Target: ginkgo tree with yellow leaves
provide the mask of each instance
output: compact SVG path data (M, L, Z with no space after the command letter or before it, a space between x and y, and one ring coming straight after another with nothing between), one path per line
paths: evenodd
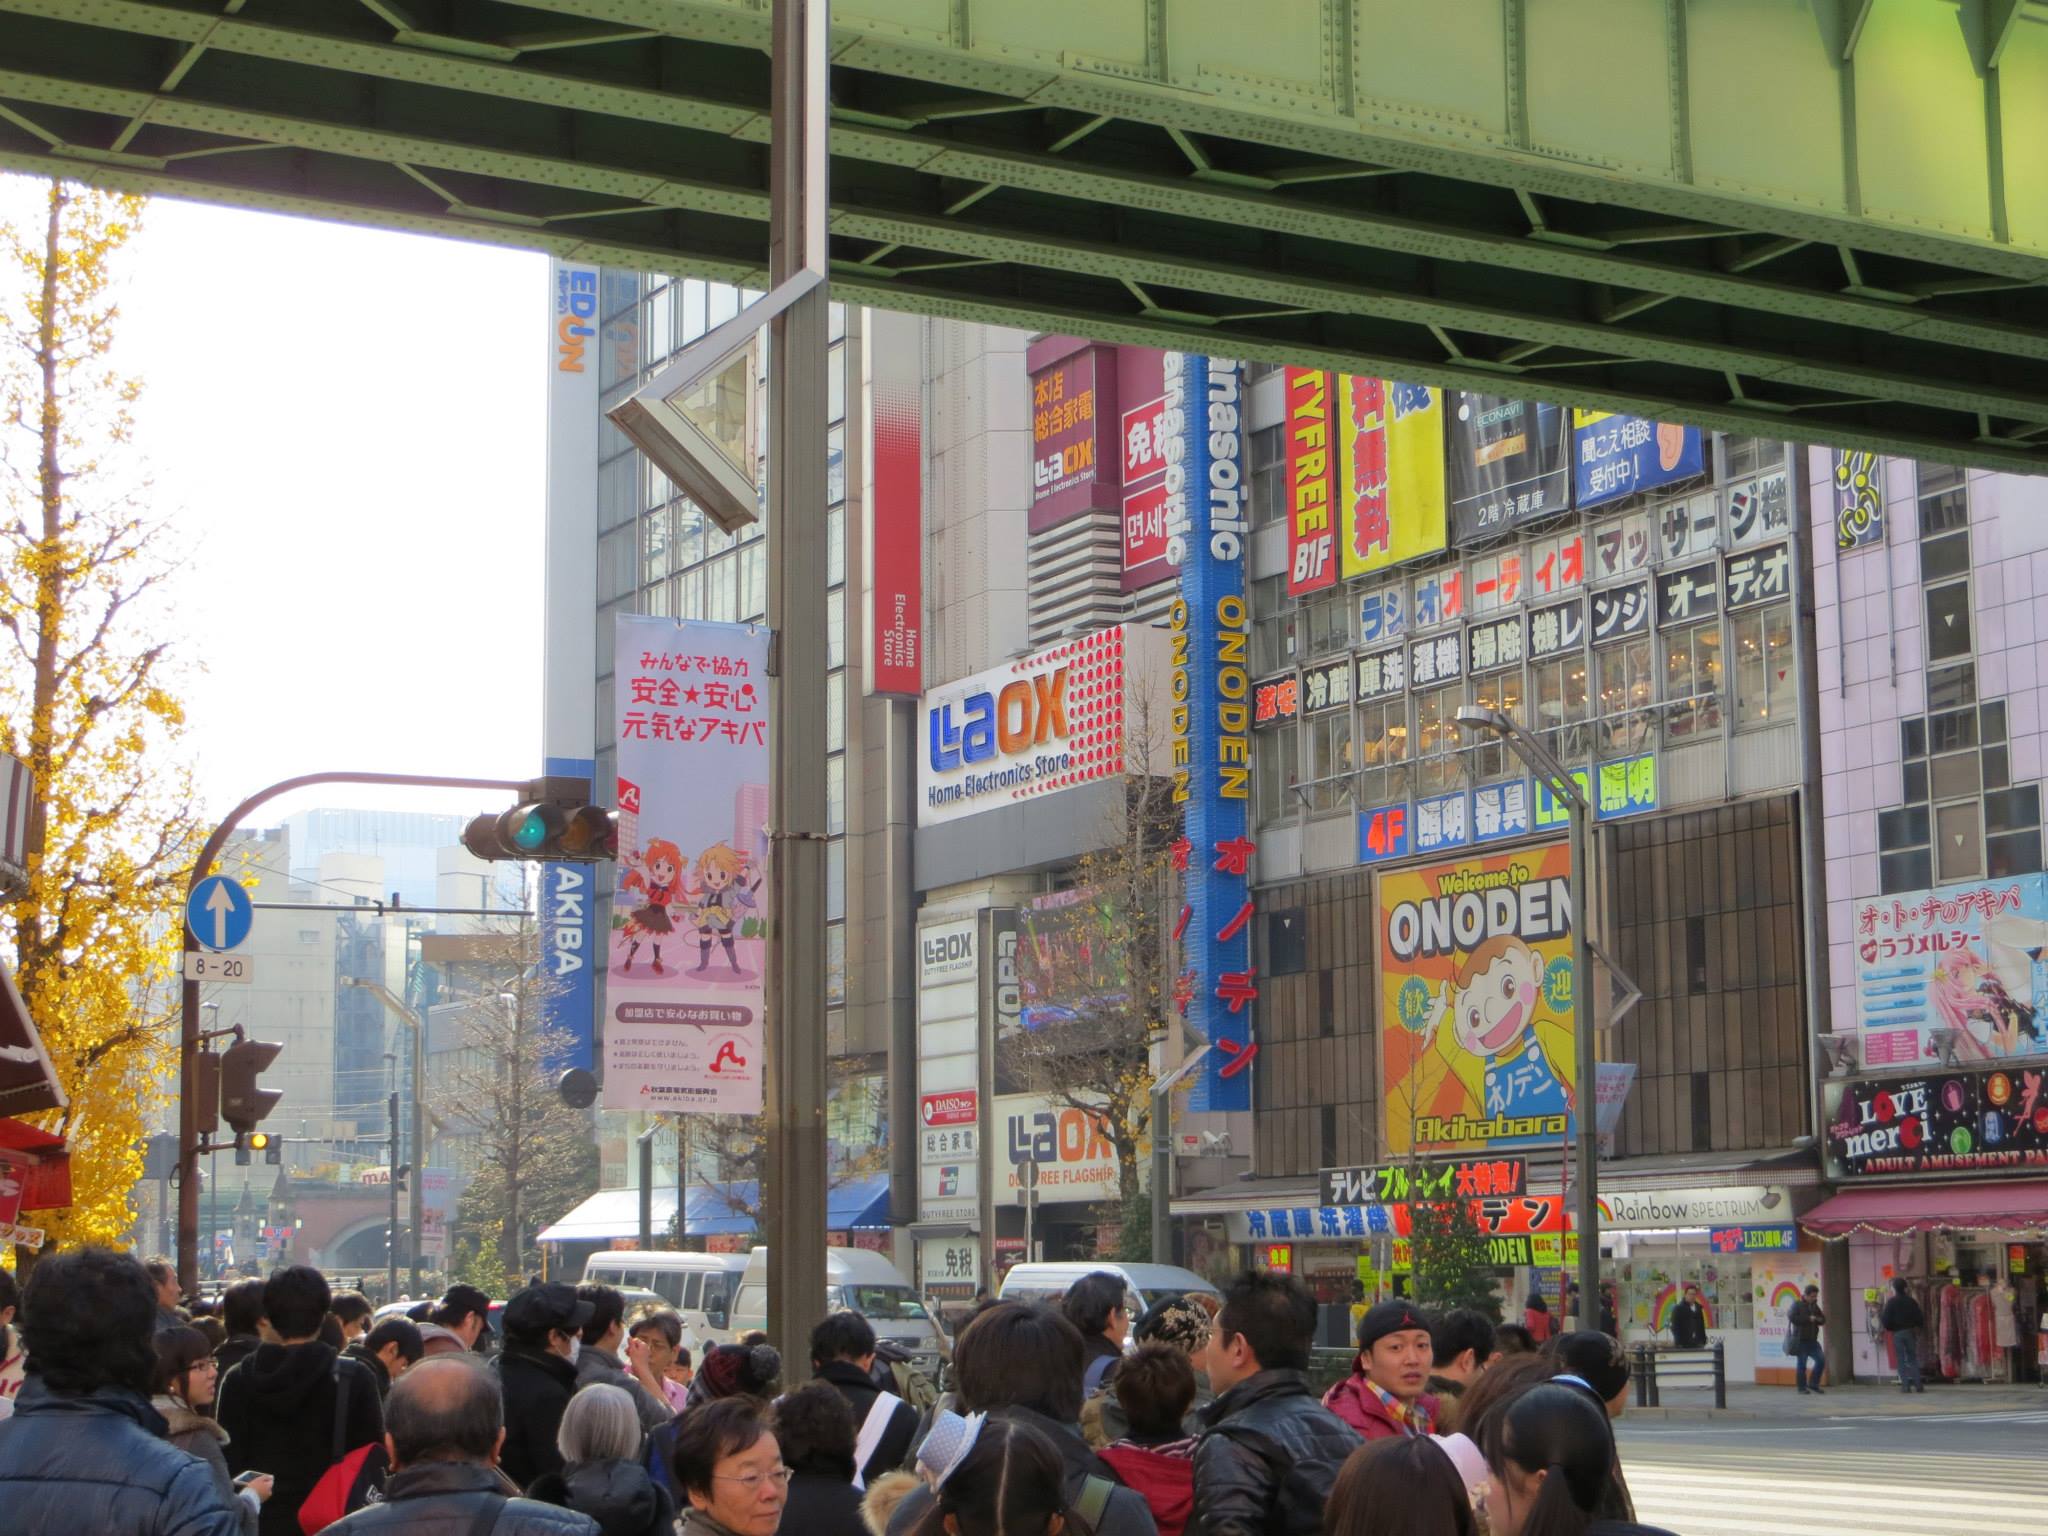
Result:
M189 774L178 751L185 718L172 682L160 586L171 568L132 439L140 382L115 365L117 293L142 210L142 200L68 184L14 182L1 209L24 215L0 221L0 712L0 746L28 764L34 786L26 840L27 893L3 909L17 982L70 1101L68 1109L37 1118L70 1143L74 1205L34 1216L54 1246L117 1241L133 1221L131 1191L142 1167L141 1140L174 1079L179 903L197 845Z

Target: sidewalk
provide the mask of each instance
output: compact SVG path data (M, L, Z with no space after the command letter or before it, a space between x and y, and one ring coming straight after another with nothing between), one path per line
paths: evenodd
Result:
M1727 1385L1727 1410L1715 1410L1711 1386L1661 1385L1661 1407L1637 1407L1632 1388L1626 1418L1643 1420L1824 1419L1846 1417L1914 1417L1932 1414L1944 1415L2031 1412L2048 1413L2048 1388L2032 1385L1930 1385L1926 1393L1904 1394L1892 1383L1879 1383L1830 1386L1823 1394L1800 1396L1793 1387L1732 1383Z

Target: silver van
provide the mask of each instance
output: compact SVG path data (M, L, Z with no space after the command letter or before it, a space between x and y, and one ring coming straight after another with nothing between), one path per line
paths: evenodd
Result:
M1221 1298L1215 1285L1190 1270L1170 1265L1113 1261L1020 1262L1007 1272L997 1293L1000 1301L1057 1302L1073 1284L1086 1275L1099 1272L1121 1276L1126 1286L1126 1312L1133 1326L1152 1303L1167 1295L1201 1293Z
M852 1310L868 1319L879 1339L894 1340L914 1356L920 1368L937 1381L938 1368L949 1353L942 1330L899 1270L882 1254L859 1248L831 1248L827 1249L826 1302L827 1311ZM767 1326L766 1281L767 1248L754 1248L741 1281L731 1321L734 1334ZM809 1362L785 1362L785 1375L798 1380L807 1372Z

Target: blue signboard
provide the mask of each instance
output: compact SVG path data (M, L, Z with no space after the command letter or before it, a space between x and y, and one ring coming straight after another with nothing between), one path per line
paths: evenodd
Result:
M1415 802L1413 840L1416 853L1428 853L1463 845L1470 839L1469 799L1463 790L1444 795L1420 799Z
M1483 843L1526 835L1531 830L1533 811L1527 780L1518 779L1505 782L1478 786L1472 791L1472 841Z
M548 1025L571 1041L559 1064L563 1068L594 1069L595 961L602 952L596 943L594 916L596 884L594 867L588 864L548 863L541 865L539 887L540 973L552 984L546 990L544 1006ZM545 771L551 775L591 777L595 765L587 759L548 758Z
M224 875L210 875L195 884L188 897L186 916L188 927L195 938L204 948L219 951L236 949L248 938L253 922L253 903L246 887Z
M1702 434L1697 428L1654 422L1640 417L1583 410L1574 410L1573 473L1575 505L1584 508L1701 475L1705 466Z
M1406 857L1409 853L1412 820L1409 804L1405 800L1378 807L1358 814L1359 862L1365 864Z
M1183 869L1182 960L1174 997L1194 1035L1215 1047L1204 1059L1191 1089L1190 1108L1197 1112L1250 1111L1257 979L1251 961L1251 842L1248 831L1251 694L1248 669L1249 621L1243 566L1249 527L1241 413L1242 369L1237 361L1169 352L1164 361L1168 551L1181 568L1181 599L1171 613L1174 697L1188 702L1175 710L1175 797L1184 818L1175 861Z

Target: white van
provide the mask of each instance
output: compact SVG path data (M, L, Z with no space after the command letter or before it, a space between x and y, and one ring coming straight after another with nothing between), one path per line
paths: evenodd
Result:
M714 1344L733 1342L737 1335L732 1316L734 1296L748 1261L747 1255L664 1251L613 1251L594 1253L586 1263L584 1283L606 1285L623 1290L637 1289L656 1293L682 1316L685 1346L697 1354Z
M826 1310L853 1310L868 1319L878 1338L897 1342L915 1357L918 1366L936 1381L939 1366L948 1353L942 1330L899 1270L884 1255L865 1249L836 1247L827 1249ZM755 1247L747 1263L730 1323L735 1334L767 1327L766 1281L767 1247ZM785 1375L800 1380L808 1368L808 1362L785 1362Z
M1023 1262L1009 1269L998 1291L999 1301L1056 1302L1084 1275L1100 1272L1121 1276L1126 1286L1126 1311L1133 1327L1153 1302L1173 1294L1204 1293L1221 1298L1214 1284L1185 1268L1160 1264L1111 1261L1085 1262Z

